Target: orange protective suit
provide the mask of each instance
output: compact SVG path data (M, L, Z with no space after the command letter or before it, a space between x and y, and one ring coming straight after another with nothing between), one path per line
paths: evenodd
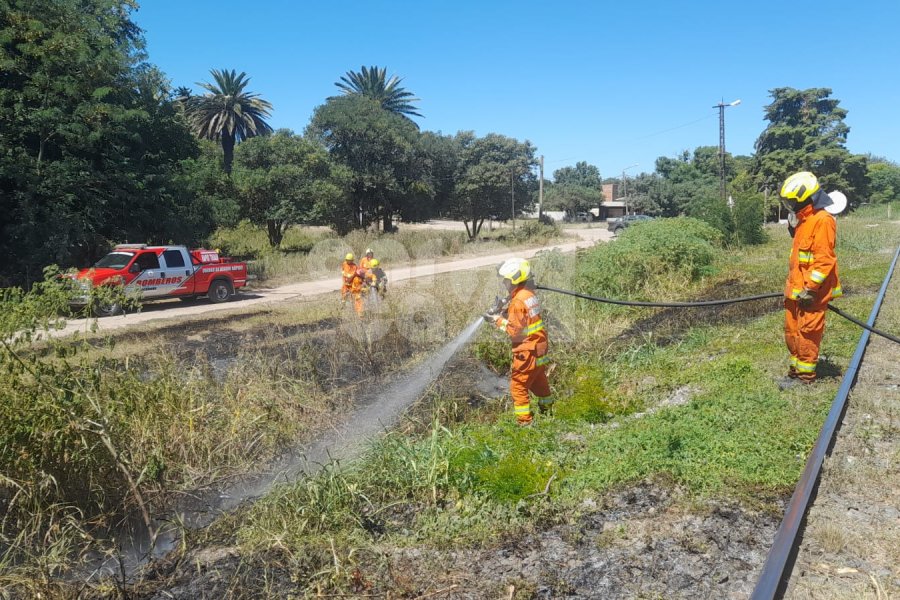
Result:
M369 258L368 256L364 256L360 259L359 264L359 266L364 269L368 269L367 270L371 268L371 261L375 259L373 258Z
M354 309L358 315L362 315L364 306L363 295L363 287L366 274L366 270L362 268L357 268L352 277L350 283L350 292L354 300Z
M505 317L498 316L494 325L507 332L512 342L512 357L510 391L514 404L516 419L519 424L529 424L532 420L529 392L535 393L541 412L546 412L552 407L553 401L545 367L548 361L548 338L542 322L540 301L532 290L528 289L525 284L520 284L511 291L509 304Z
M798 224L795 231L789 265L789 271L785 287L785 339L790 355L789 377L797 378L810 382L816 379L816 365L825 325L825 314L828 302L843 295L838 277L837 262L835 251L836 223L833 216L823 209L816 210L810 205L797 212ZM804 306L797 300L804 288L810 291L815 298Z
M351 287L352 281L358 268L355 262L346 260L342 262L341 268L342 276L341 298L342 302L346 301L347 297L351 292Z

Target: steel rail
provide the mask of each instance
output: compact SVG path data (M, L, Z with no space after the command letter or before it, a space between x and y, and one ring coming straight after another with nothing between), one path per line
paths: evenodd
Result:
M849 393L855 384L871 331L864 329L857 346L818 438L808 458L804 471L787 508L750 600L769 600L783 596L796 559L801 526L817 490L822 465L831 448L844 411ZM873 326L877 317L900 254L899 246L874 304L867 323L869 327Z

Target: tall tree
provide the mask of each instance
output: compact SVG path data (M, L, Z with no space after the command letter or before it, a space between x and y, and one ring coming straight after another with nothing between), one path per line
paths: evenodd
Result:
M412 103L420 100L399 85L402 79L395 75L388 79L386 69L373 66L369 68L362 66L359 72L348 71L335 85L348 95L361 95L373 99L384 109L390 112L405 116L422 116Z
M546 196L545 205L558 210L563 210L570 214L588 210L599 205L602 197L602 181L599 170L596 166L580 161L574 167L569 166L558 169L553 173L553 184L546 186Z
M527 141L523 142L498 134L492 133L477 139L473 132L460 132L457 136L459 151L459 172L452 202L449 208L450 215L463 221L470 239L475 239L479 233L485 219L492 218L505 220L529 210L533 207L536 177L532 169L537 164L534 145Z
M373 99L358 94L329 98L324 105L317 108L307 129L307 135L323 144L335 160L351 170L350 192L353 203L352 220L332 223L338 232L365 226L381 220L383 232L393 231L393 218L398 215L407 220L427 218L431 211L431 202L434 192L428 180L424 154L418 144L419 135L417 127L409 119L385 110Z
M204 212L177 180L181 161L197 154L196 142L171 102L167 81L157 69L143 63L141 30L131 21L132 2L125 0L5 0L0 3L0 215L0 282L22 282L40 278L42 267L52 262L83 265L107 250L110 241L188 241L184 236L203 233L202 228L208 226Z
M846 193L851 204L857 204L868 196L868 180L866 174L866 157L852 154L845 148L849 129L844 121L848 111L839 106L840 101L831 97L831 88L815 88L800 90L788 87L771 89L772 102L765 107L765 119L770 122L756 141L756 157L753 172L759 183L768 179L781 182L792 173L804 170L814 172L827 190L838 189Z
M554 183L561 185L566 185L600 189L602 184L600 173L597 167L584 161L576 162L574 167L569 166L558 169L553 173Z
M892 202L900 200L900 165L880 157L868 156L868 175L870 182L870 201L874 203L881 203Z
M322 224L329 213L345 200L346 174L344 169L334 167L326 151L319 145L294 134L288 130L280 130L273 135L254 138L238 146L233 178L240 198L243 216L256 224L265 226L270 244L274 247L279 245L288 226L299 223Z
M245 139L260 135L271 133L272 129L265 119L271 115L272 105L257 94L244 91L250 80L244 72L238 73L234 70L223 70L211 69L213 82L200 82L199 85L209 92L201 96L191 96L186 99L189 114L195 133L201 138L221 141L224 155L224 168L227 174L231 174L235 144Z

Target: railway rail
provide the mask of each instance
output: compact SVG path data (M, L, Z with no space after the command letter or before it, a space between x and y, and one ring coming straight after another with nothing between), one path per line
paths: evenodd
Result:
M876 321L900 255L900 247L898 247L875 301L867 322L868 327L864 329L816 442L807 460L805 468L788 505L750 600L770 600L784 596L802 538L805 518L815 499L825 458L831 452L847 405L847 399L856 382L860 367L864 358L871 333L870 329Z

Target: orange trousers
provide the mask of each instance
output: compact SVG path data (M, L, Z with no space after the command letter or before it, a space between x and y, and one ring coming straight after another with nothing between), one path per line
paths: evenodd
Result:
M785 299L785 341L791 356L790 361L789 376L812 382L816 377L816 365L825 326L825 308L816 307L812 310L802 308L797 301Z
M545 368L546 357L537 357L535 350L522 350L513 352L510 386L510 391L513 401L517 423L526 424L532 421L529 392L535 393L541 410L549 410L552 404L551 392Z

